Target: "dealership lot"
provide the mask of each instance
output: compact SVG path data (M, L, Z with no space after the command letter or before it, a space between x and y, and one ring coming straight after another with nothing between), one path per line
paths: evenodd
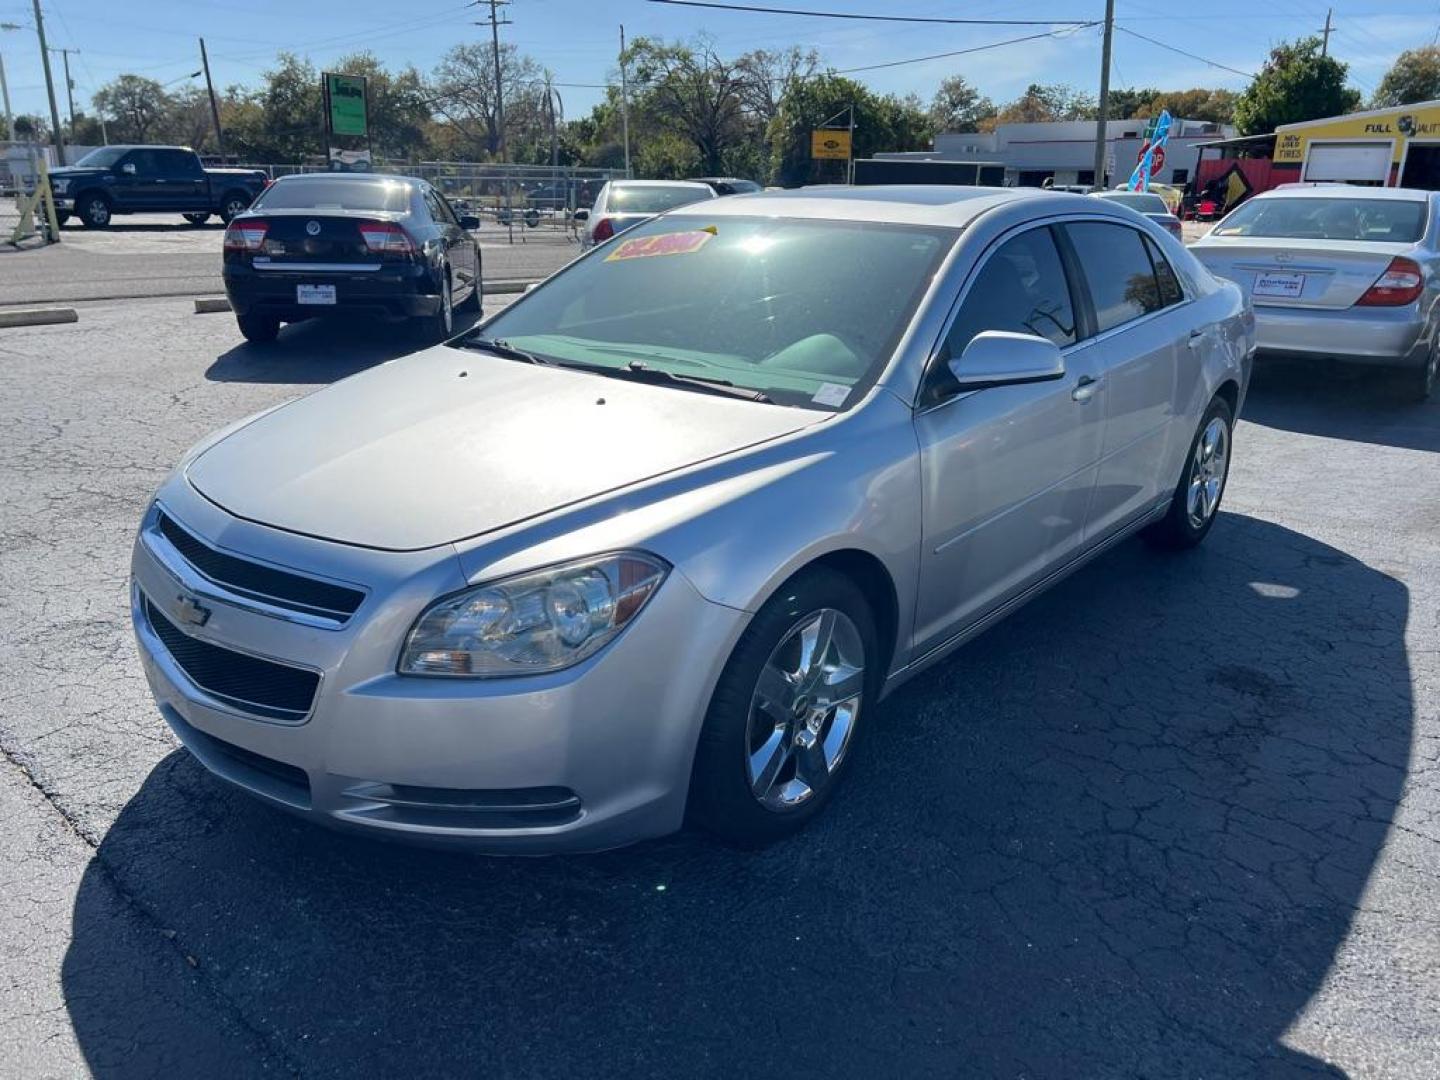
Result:
M690 835L585 859L503 860L405 850L315 830L221 786L179 750L152 705L130 641L125 586L129 542L148 495L183 449L210 429L410 350L404 330L295 326L268 352L244 344L228 315L197 316L176 299L83 306L78 324L0 332L0 537L0 669L5 673L1 725L0 1056L17 1075L350 1075L383 1073L516 1075L751 1074L1086 1076L1434 1076L1440 1068L1440 790L1440 403L1413 407L1363 373L1285 367L1262 370L1243 415L1223 518L1200 551L1173 557L1128 542L892 698L833 810L801 836L759 853L734 852Z

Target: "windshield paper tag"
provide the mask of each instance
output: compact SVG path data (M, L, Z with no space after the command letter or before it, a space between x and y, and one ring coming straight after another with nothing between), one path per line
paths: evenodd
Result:
M843 405L849 394L850 388L840 384L822 383L811 399L813 403L836 407Z
M605 257L606 262L666 255L688 254L697 251L713 238L715 233L709 229L669 233L623 240L615 250Z

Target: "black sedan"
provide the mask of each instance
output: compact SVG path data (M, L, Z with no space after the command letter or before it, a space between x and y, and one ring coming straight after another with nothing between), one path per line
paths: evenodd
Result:
M318 173L285 177L268 187L248 210L231 221L225 234L223 275L226 291L243 335L252 342L274 341L281 323L335 315L366 314L413 321L426 339L441 339L452 334L455 308L479 308L482 294L480 250L468 229L479 227L476 218L457 215L444 197L424 180L398 176Z

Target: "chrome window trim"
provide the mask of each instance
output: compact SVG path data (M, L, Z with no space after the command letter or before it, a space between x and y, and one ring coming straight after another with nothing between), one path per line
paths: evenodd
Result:
M999 248L1012 239L1028 231L1073 223L1099 223L1130 229L1144 236L1149 236L1131 223L1105 215L1067 213L1037 219L1013 226L999 235L987 246L966 277L943 322L939 332L929 349L911 405L917 416L926 415L954 401L961 400L981 391L960 392L932 405L922 406L919 400L927 379L952 328L962 306L980 273ZM1183 308L1195 301L1189 282L1175 269L1174 262L1167 258L1183 292L1181 300L1087 337L1080 337L1072 344L1061 347L1062 356L1069 356L1074 350L1107 340L1117 333L1141 325L1154 318ZM1164 249L1155 243L1163 257Z

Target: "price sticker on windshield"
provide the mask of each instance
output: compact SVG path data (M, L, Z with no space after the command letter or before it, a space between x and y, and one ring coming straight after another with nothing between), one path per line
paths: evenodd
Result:
M605 262L670 255L689 254L699 250L717 234L712 226L704 229L632 238L621 241L618 247L605 258Z

